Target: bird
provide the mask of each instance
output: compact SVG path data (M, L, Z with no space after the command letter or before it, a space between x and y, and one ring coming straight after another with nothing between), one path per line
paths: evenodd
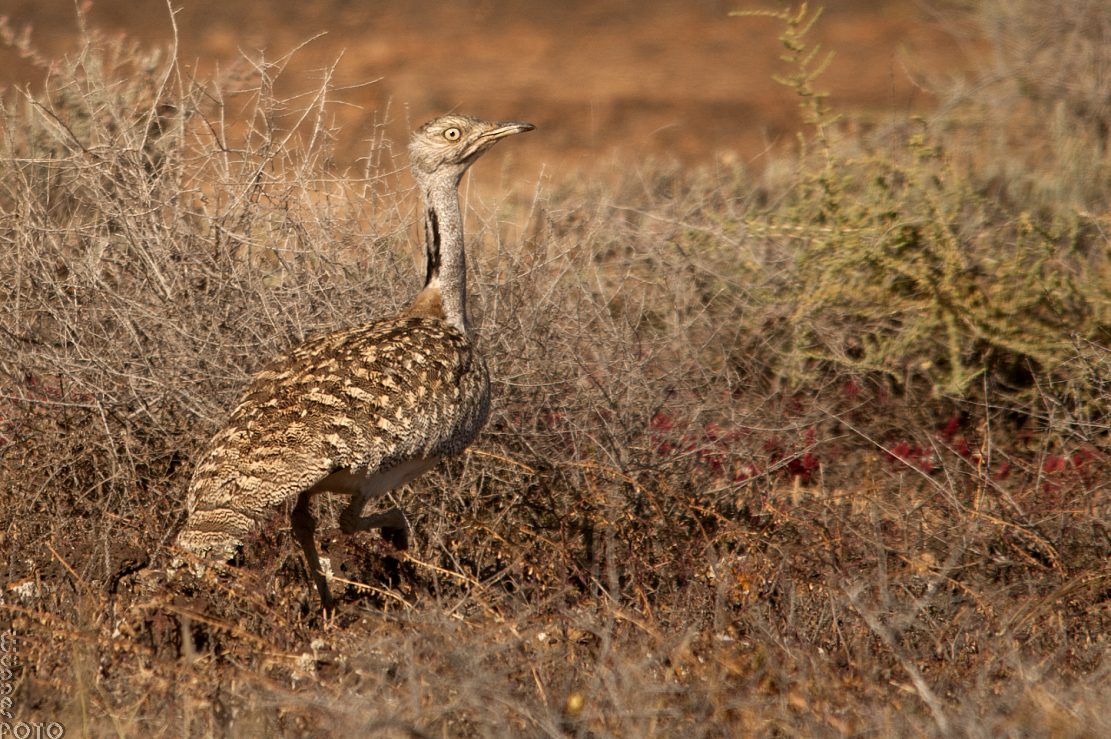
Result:
M488 371L468 319L465 242L458 186L468 168L500 139L536 128L526 122L492 122L453 113L429 120L413 133L409 147L411 170L420 193L425 250L424 285L404 311L360 326L312 338L270 362L254 378L223 427L212 437L194 469L186 500L187 517L175 544L203 561L229 561L246 536L271 516L273 507L295 497L290 530L301 547L325 615L335 614L335 601L322 568L315 540L316 524L309 501L321 491L352 496L339 518L340 529L346 534L377 529L400 550L408 547L409 527L404 513L396 507L379 514L361 515L368 501L405 485L444 459L461 453L476 437L488 418L491 392Z

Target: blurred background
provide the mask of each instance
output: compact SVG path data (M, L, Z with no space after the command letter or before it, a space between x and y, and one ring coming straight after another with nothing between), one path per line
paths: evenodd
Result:
M404 143L409 129L442 112L457 111L489 118L527 120L539 126L524 144L495 150L484 170L490 176L565 177L647 157L676 160L689 166L717 159L759 170L767 152L794 145L801 120L793 92L773 81L772 74L788 72L776 38L783 24L766 18L728 17L731 10L782 9L775 0L567 0L563 2L492 0L415 0L405 3L382 0L237 0L174 0L181 63L203 80L250 59L287 60L276 84L279 95L311 92L330 69L334 86L350 88L336 94L337 163L351 165L367 154L372 124L385 121L391 140ZM920 0L829 0L811 39L837 54L816 86L831 93L830 104L865 123L889 112L925 111L935 104L931 83L971 64L959 31ZM50 59L74 49L80 38L74 0L6 0L0 7L15 31L30 26L32 42ZM146 46L172 42L174 31L167 4L161 0L98 0L88 5L88 25L109 33L122 33ZM0 49L0 86L41 87L42 74L10 48Z

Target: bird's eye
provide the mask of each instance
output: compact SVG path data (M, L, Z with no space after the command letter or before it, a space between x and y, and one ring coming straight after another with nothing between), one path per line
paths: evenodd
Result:
M455 141L459 140L461 136L461 132L459 128L453 127L443 131L443 137L450 141Z

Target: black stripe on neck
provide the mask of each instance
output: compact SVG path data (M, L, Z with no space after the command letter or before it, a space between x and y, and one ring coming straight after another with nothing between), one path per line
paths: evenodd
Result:
M426 210L426 285L430 283L439 273L441 262L441 236L437 214L434 209L430 208Z

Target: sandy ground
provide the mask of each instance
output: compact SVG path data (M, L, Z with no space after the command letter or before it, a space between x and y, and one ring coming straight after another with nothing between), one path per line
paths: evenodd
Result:
M290 95L312 89L330 67L335 85L354 87L336 95L335 118L342 127L337 159L352 163L366 153L369 125L388 117L390 138L404 142L407 130L449 109L490 118L531 121L539 130L488 158L485 171L534 179L542 172L558 180L612 161L631 162L647 157L676 158L686 164L738 157L757 170L766 151L794 143L800 115L793 94L770 77L790 71L780 59L779 23L765 18L729 18L729 10L782 7L772 0L614 0L557 2L494 0L387 2L380 0L236 0L175 0L181 60L202 77L247 57L277 60L292 53L279 80L279 90ZM929 82L971 64L957 36L920 0L830 0L812 38L837 54L820 81L835 108L873 119L890 111L926 110L934 103ZM145 43L171 41L173 30L167 5L159 0L97 0L87 14L91 25L110 32L122 32ZM8 0L0 5L15 27L31 24L36 44L53 55L73 50L78 38L73 0ZM7 49L0 51L0 84L34 84L42 77Z

